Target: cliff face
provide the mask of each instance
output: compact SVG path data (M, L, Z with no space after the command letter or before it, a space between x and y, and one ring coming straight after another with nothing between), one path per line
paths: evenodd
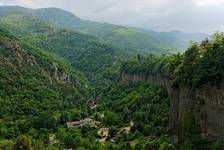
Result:
M37 89L43 89L45 88L51 90L50 92L56 91L56 92L64 97L69 99L80 96L86 96L88 93L87 89L88 83L85 79L85 77L76 70L71 67L70 65L65 63L57 58L46 52L39 49L35 49L32 47L23 43L16 39L10 37L9 35L1 33L1 28L0 30L0 84L0 90L4 91L9 93L9 90L14 90L14 87L20 87L15 91L18 91L26 89L30 90ZM39 94L38 92L32 92Z
M170 99L170 107L169 128L169 132L172 142L176 143L185 139L187 125L189 120L189 116L194 115L196 119L196 124L198 124L201 135L206 138L210 140L216 140L224 138L224 114L223 116L224 110L224 84L222 81L219 86L208 83L202 85L198 88L184 87L176 88L172 87L172 82L167 78L159 74L153 74L135 73L129 74L131 73L122 72L121 77L122 81L138 81L142 80L145 81L147 80L154 81L163 86L167 89Z
M0 58L3 58L0 60L0 64L3 63L12 67L12 69L19 71L22 68L28 67L33 70L37 68L38 68L38 73L41 72L40 75L41 76L42 76L49 80L49 82L52 82L52 80L56 80L62 83L68 83L70 84L71 82L69 73L65 72L67 71L62 69L59 70L59 64L52 62L51 67L52 68L51 72L47 69L42 66L41 65L42 61L40 64L33 55L27 51L21 48L15 41L7 39L8 38L1 38L0 41L0 49L1 55L0 53Z
M204 136L211 140L223 139L224 137L224 114L223 116L224 110L224 83L222 82L219 86L208 83L201 85L200 88L181 88L179 92L179 102L178 106L179 110L178 113L179 129L181 129L179 135L181 138L184 137L184 132L183 132L186 119L185 116L189 113L193 113L197 116L197 120L199 124L200 130L202 134L202 136Z

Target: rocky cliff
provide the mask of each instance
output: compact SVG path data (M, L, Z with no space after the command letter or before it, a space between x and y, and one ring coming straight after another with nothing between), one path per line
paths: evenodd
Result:
M0 52L2 52L0 55L1 61L0 59L0 64L3 63L12 67L12 69L14 69L18 71L21 68L30 67L30 69L34 70L38 68L38 74L40 71L40 76L42 76L47 79L51 84L53 79L54 80L66 84L70 84L71 82L70 76L68 72L64 69L57 63L55 62L49 63L49 65L48 67L52 69L47 69L46 64L44 68L43 65L44 67L42 60L37 60L39 56L36 56L36 57L30 52L21 48L21 46L13 40L10 40L7 38L0 37Z
M31 46L15 38L11 34L4 30L0 29L0 84L0 91L3 90L9 95L9 90L15 90L14 87L18 87L17 92L21 89L26 89L31 90L31 86L36 90L37 88L42 89L46 88L56 92L54 93L60 93L64 97L69 97L69 99L80 96L87 96L83 94L88 94L87 87L88 87L88 83L83 75L78 71L73 68L68 64L62 60L53 55L42 50ZM40 94L36 92L34 93Z
M172 142L175 143L183 141L185 139L190 117L194 115L195 121L195 125L198 126L202 137L204 137L210 140L216 140L224 138L224 114L223 116L224 110L224 84L222 81L219 85L215 85L210 83L206 83L197 88L189 87L182 87L176 88L172 86L172 82L169 78L159 74L132 73L128 73L124 71L121 74L122 81L138 81L140 80L147 81L145 80L154 81L163 86L167 89L170 99L170 107L169 128L169 132Z

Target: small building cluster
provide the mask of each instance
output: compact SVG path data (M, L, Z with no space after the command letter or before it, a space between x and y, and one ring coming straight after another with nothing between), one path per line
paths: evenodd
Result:
M78 121L67 122L67 127L70 128L75 127L79 127L87 125L89 125L89 126L97 128L99 126L100 122L90 118L86 118ZM105 142L108 138L109 136L109 130L111 129L107 128L100 128L98 131L98 135L102 138L98 141L101 142ZM120 131L117 132L117 134L119 134L123 132L124 133L129 134L130 130L131 130L131 126L126 126L128 127L121 128ZM109 139L111 142L115 142L116 138L116 136L114 136Z
M87 119L78 120L80 121L67 122L67 125L69 128L74 127L78 127L86 125L88 125L92 127L96 127L101 123L90 118L85 118Z

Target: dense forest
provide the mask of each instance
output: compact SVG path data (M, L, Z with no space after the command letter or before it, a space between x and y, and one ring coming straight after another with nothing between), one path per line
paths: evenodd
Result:
M183 54L178 53L173 55L150 55L147 57L143 57L143 59L140 55L135 59L131 59L126 62L122 64L122 70L130 73L139 72L143 72L148 74L152 73L153 74L160 73L164 76L169 78L179 85L186 86L199 86L204 83L208 81L212 82L217 83L223 79L223 71L224 65L222 61L223 57L223 50L222 52L223 45L223 41L224 33L217 33L212 35L211 39L206 39L200 43L192 42L189 46L188 50Z
M123 72L130 74L142 73L147 75L152 74L160 74L171 81L174 88L187 87L199 87L208 81L217 86L223 80L224 70L223 57L224 33L215 33L211 39L206 39L201 42L192 42L184 53L173 53L178 51L183 52L177 48L184 48L190 40L200 41L206 36L173 32L169 33L163 33L88 21L83 20L66 11L54 8L44 9L28 9L21 7L0 7L0 14L0 135L0 150L60 150L64 149L95 150L168 150L182 149L186 150L209 149L220 150L223 146L223 141L212 141L203 137L197 127L196 118L191 117L186 127L187 134L186 139L177 143L171 143L169 136L169 128L170 98L166 89L154 81L122 81L121 76Z
M1 57L3 58L1 62L1 113L1 149L19 149L15 147L32 147L35 149L41 149L45 147L47 149L60 149L64 147L71 148L81 147L85 149L128 149L131 147L161 147L170 145L166 131L168 118L168 101L166 92L162 88L150 83L120 83L113 79L107 78L113 87L109 86L105 89L100 86L98 87L104 95L100 95L99 107L91 110L87 100L96 98L91 93L91 89L87 80L79 71L73 69L70 65L66 64L56 57L40 49L34 48L25 44L5 30L1 28ZM101 122L100 127L109 127L109 135L106 140L108 143L102 145L99 141L100 137L97 133L98 129L88 126L73 129L66 127L66 122L78 120L87 117L91 117ZM52 136L61 142L50 145ZM123 131L126 126L132 129L127 133ZM109 70L105 68L105 71L110 73L113 69ZM115 142L109 142L112 138ZM113 74L117 75L118 70ZM133 117L128 117L133 113ZM105 114L102 119L101 114ZM122 111L123 107L127 109Z
M188 49L185 53L181 54L167 55L169 56L161 55L150 55L146 57L141 57L139 56L135 59L129 60L123 63L121 68L122 71L131 75L137 74L149 76L150 75L161 76L171 81L172 87L176 89L186 88L197 89L208 83L215 86L221 88L223 79L223 75L224 68L222 60L224 56L223 51L223 47L224 33L216 33L210 39L206 39L200 43L191 43ZM222 140L217 142L218 141L209 140L203 137L199 126L200 126L197 114L193 113L195 114L190 114L188 121L185 125L186 135L182 142L183 146L177 146L178 149L222 149L223 145L224 144ZM203 107L204 100L200 99L200 103Z

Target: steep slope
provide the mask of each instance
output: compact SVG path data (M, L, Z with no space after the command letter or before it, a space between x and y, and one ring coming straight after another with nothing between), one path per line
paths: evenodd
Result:
M49 34L43 34L39 36L35 36L35 37L32 43L37 46L61 56L71 62L71 64L75 67L88 74L97 72L100 69L107 65L111 64L116 63L117 57L123 53L119 54L119 50L114 47L110 45L106 44L102 41L98 40L98 39L88 35L81 34L77 32L66 30L56 30L58 31L47 33ZM41 39L45 39L44 41Z
M182 49L186 48L188 43L192 40L196 41L200 41L208 35L202 34L194 34L179 32L157 32L146 30L128 27L120 26L104 23L93 22L84 20L81 19L69 12L56 8L48 8L32 10L28 10L24 8L24 10L21 10L19 13L32 15L46 22L50 22L64 28L67 28L89 34L95 36L99 37L105 41L120 47L124 49L130 53L147 53L151 52L158 53L167 53L180 51L176 49ZM6 8L2 7L4 12L4 10L11 13L3 13L2 12L2 16L12 15L14 11L9 11L9 7ZM17 8L12 7L12 9L16 9Z
M7 32L0 27L0 70L0 105L1 103L0 118L5 119L9 116L11 116L11 119L26 117L38 116L42 112L46 111L46 107L52 111L62 111L66 109L77 108L81 108L85 103L88 96L88 84L86 80L81 73L71 68L71 66L65 63L61 60L52 55L45 52L39 49L35 49L28 45L22 43Z
M224 86L223 82L224 76L224 66L223 61L224 55L223 43L224 33L218 33L213 35L213 38L209 40L204 40L200 45L192 44L182 57L180 54L167 57L161 57L151 56L140 61L130 61L124 64L122 68L122 80L124 81L128 80L135 81L143 81L147 80L154 81L165 87L169 94L171 101L170 110L170 133L172 141L181 143L180 148L199 149L211 149L211 145L219 149L224 145L222 141L224 136L223 132L224 126L224 119L223 115L224 110L223 95ZM216 144L220 142L217 146Z
M15 14L0 18L0 22L2 26L3 26L15 34L15 36L28 43L34 46L38 47L62 57L70 63L71 63L73 67L78 69L86 74L91 81L100 80L102 79L102 74L101 72L112 65L116 65L119 60L124 57L129 55L124 52L119 48L105 42L99 38L78 32L68 29L64 29L57 26L48 22L44 22L38 18L25 14Z

